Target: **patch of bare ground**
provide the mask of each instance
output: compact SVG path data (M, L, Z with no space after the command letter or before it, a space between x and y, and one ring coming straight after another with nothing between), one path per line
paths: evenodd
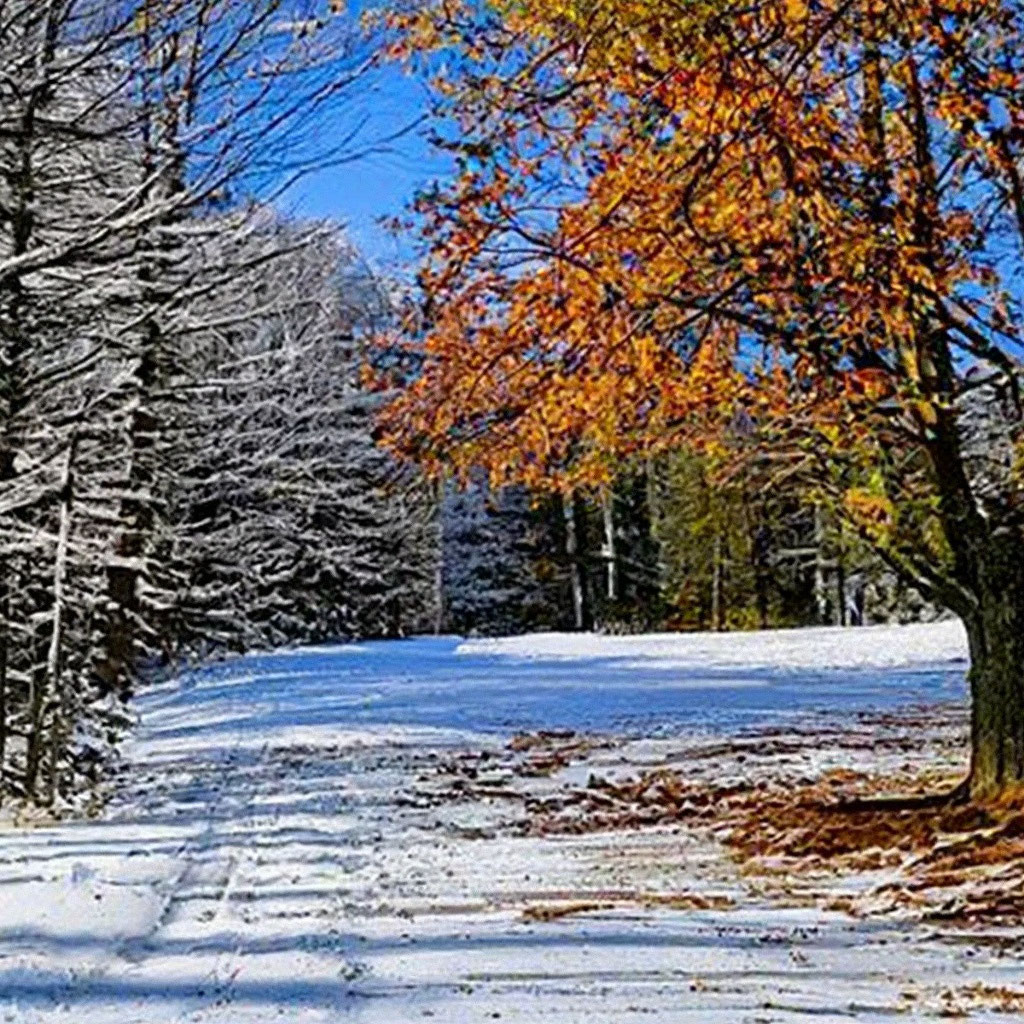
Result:
M592 892L588 894L595 898L587 900L547 901L527 904L522 913L523 920L547 922L569 917L604 911L612 911L631 908L706 911L731 909L735 904L733 898L725 895L698 893L651 893L623 891L611 893Z

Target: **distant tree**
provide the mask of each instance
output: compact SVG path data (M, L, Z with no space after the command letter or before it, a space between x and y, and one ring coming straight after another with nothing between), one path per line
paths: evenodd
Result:
M380 314L381 297L358 256L331 227L291 225L257 210L244 237L226 230L213 238L236 252L220 251L217 261L236 270L190 309L187 347L179 355L180 372L171 393L185 397L187 415L168 436L162 457L171 467L163 499L172 545L165 565L178 585L170 605L177 620L168 641L189 653L371 635L400 635L417 629L433 598L434 536L421 523L432 522L433 508L416 479L398 468L372 439L378 398L361 388L361 336ZM202 250L196 258L205 263L212 254Z
M550 501L539 508L532 506L530 496L521 488L508 488L494 493L479 476L463 489L448 483L442 506L442 573L444 600L444 629L458 633L511 634L571 624L568 576L557 536L553 531Z

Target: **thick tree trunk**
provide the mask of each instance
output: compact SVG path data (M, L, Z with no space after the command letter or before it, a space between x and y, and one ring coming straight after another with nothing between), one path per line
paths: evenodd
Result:
M970 793L973 799L986 800L1018 791L1024 793L1024 553L1016 536L989 543L981 566L978 611L966 620L972 664L969 677L972 701L972 755L970 775Z

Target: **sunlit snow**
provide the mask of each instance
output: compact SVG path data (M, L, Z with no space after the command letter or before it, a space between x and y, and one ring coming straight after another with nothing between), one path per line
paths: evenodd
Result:
M695 864L714 855L671 833L555 840L504 835L493 827L504 810L486 803L432 807L415 799L416 779L451 750L498 750L514 730L556 726L647 738L692 730L721 731L768 720L963 698L962 638L952 626L721 637L590 638L549 636L494 642L436 638L245 658L181 678L140 700L141 723L118 797L101 820L6 832L0 859L0 1020L23 1022L238 1024L276 1019L307 1022L517 1021L612 1022L649 1019L717 1022L823 1020L881 1020L879 985L895 1000L906 976L930 983L982 968L998 981L1013 963L966 959L959 948L924 940L899 924L861 925L840 914L745 903L730 911L637 910L540 925L522 920L525 894L572 892L626 873L635 885L695 887ZM651 757L650 740L638 740L633 757ZM788 992L771 1013L762 1007Z

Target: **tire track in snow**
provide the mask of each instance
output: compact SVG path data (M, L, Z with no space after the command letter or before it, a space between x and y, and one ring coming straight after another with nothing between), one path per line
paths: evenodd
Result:
M241 769L246 753L241 730L234 733L234 740L218 757L206 758L191 768L184 783L164 789L160 803L146 808L150 812L176 813L181 810L180 796L200 792L206 796L203 807L205 821L202 830L187 837L174 854L181 867L165 887L163 909L147 935L123 942L89 982L115 983L124 966L126 980L143 978L148 974L158 973L168 945L182 946L181 932L187 934L191 925L198 929L189 949L187 939L179 956L200 956L209 930L205 926L220 920L227 922L226 912L244 856L231 847L230 834L254 818L250 811L259 785L259 767L265 760L269 746L262 747L247 771ZM238 937L230 956L218 955L205 974L196 978L194 1002L223 1002L228 991L223 982L242 942Z

